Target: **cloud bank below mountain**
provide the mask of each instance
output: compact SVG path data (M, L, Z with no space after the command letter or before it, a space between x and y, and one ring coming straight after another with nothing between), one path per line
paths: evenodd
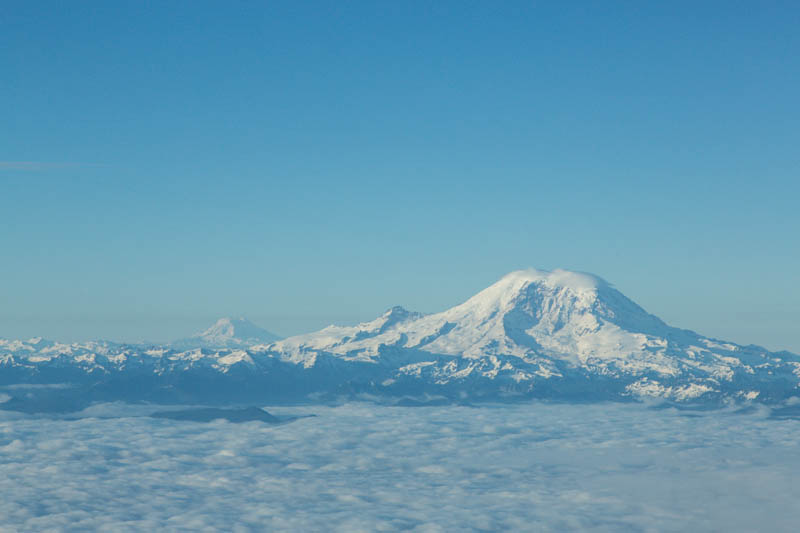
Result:
M234 531L257 529L305 531L443 531L530 530L669 531L752 530L793 531L800 517L796 474L800 469L800 424L795 420L768 419L766 407L752 412L653 410L640 404L565 405L536 402L524 405L485 406L389 407L367 403L266 409L277 415L317 414L285 425L180 422L146 417L156 406L97 404L70 421L0 411L0 514L6 527L24 530L59 529L154 530L211 528Z

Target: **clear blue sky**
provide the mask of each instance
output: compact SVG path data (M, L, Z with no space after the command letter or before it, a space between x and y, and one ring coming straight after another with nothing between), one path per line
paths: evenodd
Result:
M326 2L2 2L0 14L0 336L15 338L37 335L65 340L96 338L166 340L195 332L220 315L242 315L283 335L372 318L394 304L432 313L456 304L509 271L524 267L576 269L598 274L667 322L724 339L800 351L800 4L793 2Z

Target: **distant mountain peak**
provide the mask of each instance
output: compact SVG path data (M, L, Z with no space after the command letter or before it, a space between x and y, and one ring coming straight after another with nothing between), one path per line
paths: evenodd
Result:
M224 317L219 319L207 329L195 336L177 341L173 344L182 347L234 348L244 347L253 345L270 343L280 340L279 336L254 324L244 317L233 318L229 317Z
M260 329L244 317L233 318L229 317L224 317L219 319L211 326L198 335L204 337L212 336L217 337L226 337L233 338L239 336L237 332L241 334L243 330Z

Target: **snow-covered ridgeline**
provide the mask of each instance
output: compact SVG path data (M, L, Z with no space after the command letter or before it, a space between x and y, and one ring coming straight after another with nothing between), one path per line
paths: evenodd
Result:
M374 320L350 327L330 326L317 332L278 340L274 335L242 319L223 319L198 336L160 347L102 342L62 344L35 339L27 341L0 341L0 383L58 379L58 369L69 369L69 379L104 380L152 374L171 387L177 380L190 389L192 376L201 375L206 380L234 375L251 389L287 390L304 394L342 391L400 395L413 391L468 396L521 395L525 396L607 398L651 396L680 400L735 398L780 399L797 394L800 377L800 358L796 355L718 341L689 331L670 327L595 275L559 270L548 272L530 269L513 272L461 304L440 313L426 315L395 307Z

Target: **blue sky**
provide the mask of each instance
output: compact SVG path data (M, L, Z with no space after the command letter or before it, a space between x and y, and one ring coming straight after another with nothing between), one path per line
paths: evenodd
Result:
M0 7L0 336L76 339L165 340L193 333L220 315L243 315L282 335L371 318L396 303L420 311L437 311L456 304L513 269L560 267L597 273L667 322L729 340L800 352L800 105L800 6L791 2L550 3L478 2L300 2L38 3L10 1Z

